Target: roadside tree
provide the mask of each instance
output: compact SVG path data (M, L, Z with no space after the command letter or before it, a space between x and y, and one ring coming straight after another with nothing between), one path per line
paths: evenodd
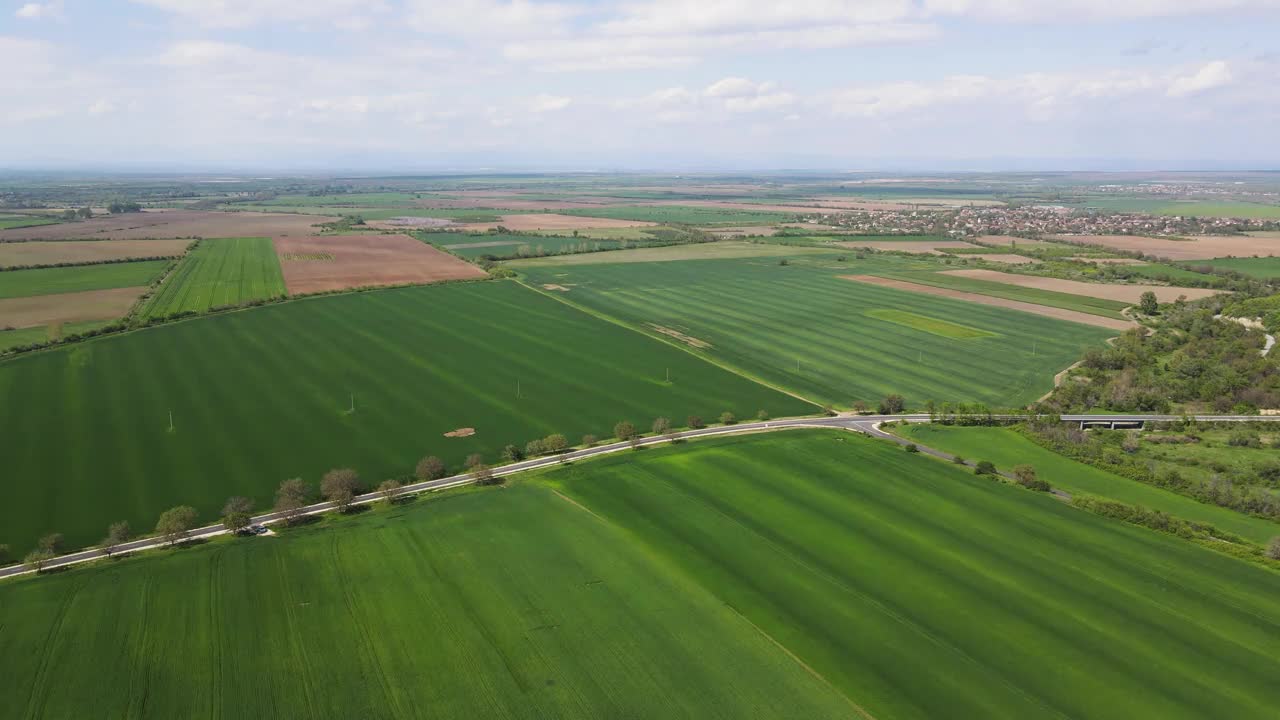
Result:
M623 441L632 440L636 435L636 430L634 425L628 421L619 421L614 428L614 436Z
M189 532L195 525L197 514L194 508L187 506L177 506L164 511L161 515L156 526L156 533L171 545L173 545L186 538Z
M686 426L692 429L699 429L705 427L705 423L701 417L696 415L691 415L687 417Z
M992 462L985 460L976 462L974 473L977 475L994 475L997 471L996 467Z
M548 435L542 442L545 452L552 453L558 453L562 452L568 448L568 442L566 437L562 434L556 434Z
M292 478L282 482L277 491L274 509L283 516L287 524L292 524L301 516L303 508L307 505L310 490L306 483L300 478Z
M54 552L41 548L36 548L25 556L23 563L26 568L37 573L41 572L55 556Z
M671 426L669 419L664 417L660 417L655 419L652 425L652 432L656 435L664 435L670 432Z
M901 413L905 407L905 400L900 394L889 394L883 398L879 405L879 413L885 415L891 415Z
M101 543L103 554L109 557L113 555L117 548L124 543L128 541L131 536L130 524L126 521L120 521L110 525L106 536Z
M37 544L37 549L44 550L56 555L61 552L64 540L63 535L59 533L50 533L40 538Z
M347 512L351 507L354 497L360 489L359 477L356 471L350 468L338 468L328 471L322 478L320 487L322 496L334 504L339 512Z
M439 479L445 476L446 471L446 467L442 460L435 456L426 456L417 463L415 470L415 477L421 481L426 481Z
M591 447L595 446L599 439L593 434L587 434L583 436L581 444L585 447Z
M401 483L394 479L386 479L376 488L388 506L393 505L401 491Z
M724 411L719 417L720 423L724 425L732 425L737 423L737 419L735 414L729 411Z
M511 463L523 460L526 456L525 452L517 446L513 444L509 444L504 447L501 455L504 461Z
M248 527L251 522L253 503L251 499L240 496L233 496L226 501L222 513L222 523L227 530L233 533L241 531Z

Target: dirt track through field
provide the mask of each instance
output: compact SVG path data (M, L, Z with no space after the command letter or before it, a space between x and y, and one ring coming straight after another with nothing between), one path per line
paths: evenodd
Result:
M1172 302L1180 296L1193 300L1216 295L1219 291L1203 288L1191 288L1151 285L1092 283L1054 278L1014 274L982 269L944 271L940 274L1011 285L1021 287L1134 303L1139 302L1142 294L1148 291L1154 292L1159 302Z
M1137 326L1129 321L1103 317L1080 312L966 292L868 275L848 275L839 277L843 279L913 292L950 298L986 305L1007 308L1068 321L1122 331Z
M473 279L486 276L483 270L454 256L404 235L342 235L277 238L274 242L289 293L300 294L359 287L434 282L453 279ZM303 256L328 254L333 260L322 262L289 260L289 256Z
M24 265L53 264L67 262L85 263L128 258L177 256L183 254L191 241L180 239L176 240L135 240L47 242L41 241L0 243L0 267Z
M0 327L22 328L57 323L102 320L113 320L124 316L138 298L146 291L147 287L129 287L111 289L16 298L0 299Z

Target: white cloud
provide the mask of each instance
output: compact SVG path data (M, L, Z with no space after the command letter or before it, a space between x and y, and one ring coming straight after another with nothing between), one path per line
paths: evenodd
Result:
M894 23L912 19L917 13L909 0L791 0L787 2L772 0L704 0L697 2L682 0L650 0L623 6L621 18L602 23L601 30L606 33L624 35L729 33L749 31L797 29Z
M1068 19L1072 21L1119 21L1136 19L1236 12L1254 12L1280 9L1280 0L1060 0L1053 2L1038 0L925 0L922 7L926 14L966 16L981 19L1016 22L1049 22L1060 23Z
M751 112L780 109L791 105L797 100L791 93L778 91L775 83L769 82L757 83L747 79L738 77L729 77L712 84L703 91L704 96L721 100L724 108L730 112Z
M529 106L531 112L538 113L552 112L561 110L567 107L572 103L572 99L568 97L545 94L540 94L531 99Z
M1180 97L1227 85L1234 79L1226 61L1211 61L1192 74L1175 78L1168 88L1167 93L1170 97Z
M19 7L14 14L17 18L30 20L47 19L62 19L64 15L64 3L60 0L52 0L48 2L27 2Z
M528 0L408 0L407 5L409 24L417 30L426 33L468 37L507 37L514 36L531 37L562 34L565 23L582 12L581 7L555 2L535 2Z
M369 13L383 13L389 8L383 0L132 0L132 2L175 14L207 27L246 27L270 23L303 24L314 22L326 22L345 29L367 26Z
M91 116L98 116L108 114L115 111L116 107L112 103L105 99L98 99L87 108L87 113Z

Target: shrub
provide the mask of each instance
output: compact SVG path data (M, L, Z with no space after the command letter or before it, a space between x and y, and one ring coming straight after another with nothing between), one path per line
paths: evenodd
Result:
M419 461L415 468L415 477L421 481L425 481L439 479L445 476L446 472L446 467L443 462L438 457L432 456L426 456Z
M701 416L691 415L687 417L686 426L692 429L697 429L705 427L705 424Z
M545 449L543 440L537 439L527 442L523 452L526 457L535 457L541 455L545 452Z
M765 410L761 409L758 412L756 416L757 421L769 421L770 417L769 413Z
M550 453L558 453L562 452L568 448L568 442L566 437L562 434L557 433L546 436L542 442L544 451Z
M916 444L912 443L908 443L904 448L906 452L911 453L918 453L919 449Z
M1267 547L1266 553L1269 558L1276 560L1280 560L1280 536L1271 538Z
M1033 490L1042 491L1046 491L1050 490L1050 486L1048 482L1038 478L1035 470L1033 466L1025 464L1021 464L1014 467L1012 471L1019 485Z
M905 400L900 394L891 394L884 397L879 405L879 413L885 415L889 415L901 413L905 407Z
M977 475L994 475L997 471L996 466L992 462L985 460L976 462L974 473Z
M581 444L585 447L593 447L598 441L597 437L592 434L587 434L583 436Z
M737 418L732 412L726 411L719 416L720 423L724 425L732 425L737 423Z
M959 465L963 465L966 464L966 460L963 456L959 455L954 455L952 458L952 462Z
M652 432L656 435L662 435L670 432L671 427L668 419L664 417L660 417L655 419L652 425Z
M513 444L508 444L503 448L502 455L503 459L508 462L517 462L525 458L525 452L517 446Z
M614 435L620 440L631 440L636 434L635 426L630 421L621 421L616 424L614 428Z

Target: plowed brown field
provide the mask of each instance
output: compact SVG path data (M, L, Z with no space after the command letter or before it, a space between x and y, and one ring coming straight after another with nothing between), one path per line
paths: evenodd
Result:
M1180 295L1192 300L1211 296L1220 292L1213 289L1135 284L1105 284L998 272L993 270L968 269L944 271L939 274L950 275L991 282L996 282L1010 285L1119 301L1137 303L1144 292L1152 291L1161 302L1174 302Z
M293 295L360 287L438 282L444 280L478 278L487 275L483 270L456 257L405 235L344 235L276 238L275 243L288 291ZM321 256L330 255L332 260L289 260L291 256Z
M21 328L55 323L100 320L110 320L123 317L147 288L143 287L132 287L71 293L0 299L0 327Z
M0 267L64 263L86 263L127 258L173 256L182 255L191 241L183 239L171 240L123 240L101 241L41 241L0 243Z
M94 218L90 220L0 231L0 241L27 239L49 240L88 239L132 239L210 237L273 237L308 234L315 232L313 225L334 220L327 216L273 213L239 212L212 212L181 210L157 210Z
M1244 256L1280 254L1280 236L1273 237L1241 235L1235 236L1194 236L1188 240L1122 235L1062 235L1057 238L1067 241L1101 246L1112 249L1134 252L1175 260L1191 260L1217 258L1229 256Z

